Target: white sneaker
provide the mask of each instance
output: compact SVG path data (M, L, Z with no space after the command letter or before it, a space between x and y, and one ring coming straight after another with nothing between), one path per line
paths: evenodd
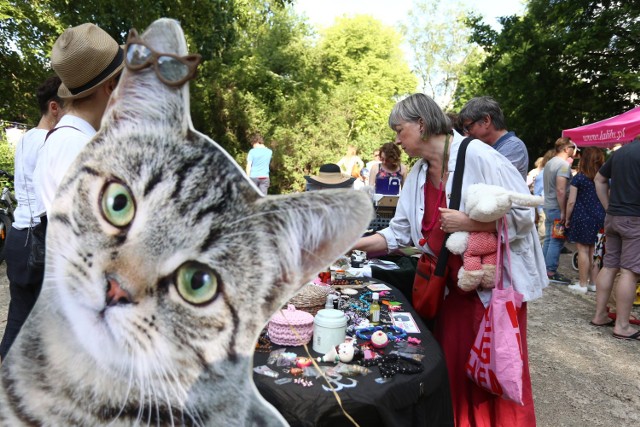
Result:
M591 283L590 282L587 286L587 290L590 292L596 292L596 285Z
M587 292L587 288L585 285L584 287L579 284L580 283L576 283L572 285L567 286L569 287L567 288L574 292L582 294L586 294Z

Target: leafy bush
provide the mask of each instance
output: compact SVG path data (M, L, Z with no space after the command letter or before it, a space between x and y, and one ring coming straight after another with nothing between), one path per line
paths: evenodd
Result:
M14 174L14 165L15 147L8 143L6 136L4 132L0 132L0 169L12 174ZM0 176L0 186L4 186L8 184L12 189L13 185L7 182L6 178Z

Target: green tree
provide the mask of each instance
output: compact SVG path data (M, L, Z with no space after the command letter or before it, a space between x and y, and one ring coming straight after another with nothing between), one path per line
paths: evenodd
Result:
M452 100L459 81L464 78L465 68L475 66L481 57L481 51L477 45L469 42L471 30L465 23L466 13L463 9L463 5L459 1L454 3L444 3L439 0L418 0L409 13L408 23L400 26L401 30L407 39L413 54L413 70L420 78L422 92L433 98L445 110L450 109Z
M640 87L640 3L610 0L530 0L527 12L523 17L514 16L502 18L503 30L499 33L490 29L477 18L471 17L469 22L474 29L473 40L485 49L487 56L479 68L467 71L476 76L467 87L460 87L456 99L457 106L461 106L471 95L486 94L493 96L500 102L507 117L509 128L516 131L529 147L530 159L534 159L548 148L561 134L562 130L622 113L636 104Z
M387 125L388 115L396 101L401 97L414 92L417 84L417 79L411 72L400 48L401 35L395 30L380 23L369 15L361 15L350 18L346 17L340 18L323 33L319 46L322 57L322 70L325 84L331 91L332 99L328 106L331 110L326 112L330 121L339 131L340 137L332 141L341 157L349 144L353 144L363 152L368 153L391 138L392 134Z
M48 64L48 56L56 36L61 31L63 27L60 21L44 2L35 0L30 2L7 0L0 0L0 73L3 77L0 81L0 91L3 95L0 99L0 119L18 122L34 126L37 122L40 116L35 97L35 91L38 85L53 73Z
M7 140L4 133L0 136L0 170L3 170L12 174L14 174L14 166L15 148ZM12 184L8 184L7 178L0 178L0 185L4 186L9 185L12 187Z

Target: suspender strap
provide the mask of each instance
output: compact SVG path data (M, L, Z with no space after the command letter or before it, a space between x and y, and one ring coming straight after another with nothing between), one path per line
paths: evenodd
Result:
M67 125L63 125L63 126L56 127L48 131L46 136L45 139L45 143L51 134L52 134L59 129L64 128L71 128L81 132L80 130L75 127Z

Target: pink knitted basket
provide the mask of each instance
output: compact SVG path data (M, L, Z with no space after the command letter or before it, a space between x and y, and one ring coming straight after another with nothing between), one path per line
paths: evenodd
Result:
M289 304L287 309L280 310L273 315L268 325L268 334L270 339L274 344L290 346L300 346L310 342L313 332L313 325L314 319L313 315L301 310L296 310L294 305Z

